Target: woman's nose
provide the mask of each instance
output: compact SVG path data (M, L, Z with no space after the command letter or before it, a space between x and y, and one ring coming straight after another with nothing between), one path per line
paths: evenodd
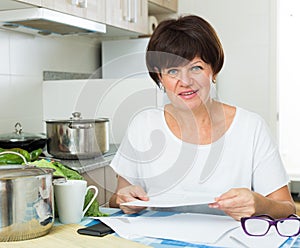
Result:
M178 78L183 86L188 86L192 84L192 80L190 75L189 75L188 71L184 70L182 70L179 75Z

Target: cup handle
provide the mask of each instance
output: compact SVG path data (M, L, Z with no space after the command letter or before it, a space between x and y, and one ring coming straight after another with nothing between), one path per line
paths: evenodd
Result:
M96 186L92 185L91 185L87 187L86 192L87 193L89 189L94 189L94 195L86 207L83 211L82 216L83 217L93 202L96 198L98 194L98 188Z

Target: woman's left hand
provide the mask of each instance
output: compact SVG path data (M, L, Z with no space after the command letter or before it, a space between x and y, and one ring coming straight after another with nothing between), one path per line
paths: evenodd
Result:
M256 211L258 199L257 200L258 197L256 193L246 188L233 188L235 189L231 189L225 193L220 196L216 198L214 203L209 204L209 207L219 209L223 211L228 215L237 220L241 220L241 217L252 216Z

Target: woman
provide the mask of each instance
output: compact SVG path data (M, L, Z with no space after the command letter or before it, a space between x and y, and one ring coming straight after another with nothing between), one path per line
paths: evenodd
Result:
M228 105L214 99L211 94L217 76L223 66L224 56L222 46L215 31L208 22L197 16L185 16L175 20L167 20L160 23L152 35L148 45L146 59L149 74L158 86L164 89L170 101L162 110L156 109L149 109L137 114L133 119L119 150L111 165L118 175L118 184L116 192L110 200L110 207L119 207L126 213L134 213L144 209L139 207L119 205L123 203L138 199L146 201L153 195L165 193L208 194L215 195L215 201L210 204L172 208L167 210L222 214L226 214L237 220L242 217L263 214L268 214L274 218L285 217L295 212L295 207L288 188L288 178L281 161L278 150L270 135L264 120L256 114L235 106Z

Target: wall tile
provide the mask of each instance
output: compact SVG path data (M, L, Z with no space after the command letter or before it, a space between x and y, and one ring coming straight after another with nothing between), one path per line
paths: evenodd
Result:
M40 77L28 76L8 76L6 77L0 77L0 80L5 83L0 84L1 94L0 92L1 102L0 100L1 105L6 107L0 108L1 120L1 125L0 131L3 133L10 132L13 128L16 122L21 122L23 127L24 131L31 132L43 132L42 117L43 113L42 98L42 85Z
M28 34L24 34L16 32L11 32L10 39L11 72L11 74L16 75L37 75L41 74L42 68L42 59L44 58L39 43L39 39L35 36Z
M25 132L45 132L45 125L43 113L42 89L43 77L43 71L77 72L80 73L93 73L97 67L99 59L98 42L94 40L74 37L66 38L44 38L12 31L0 30L0 103L2 107L0 109L0 133L8 133L13 131L15 123L20 121L23 126ZM69 104L63 99L65 95L61 94L62 103ZM60 106L54 109L59 115ZM56 95L59 95L59 88L55 89ZM52 104L53 99L46 104Z
M9 74L10 69L9 67L10 63L9 50L10 45L9 44L9 37L8 32L0 30L0 74Z

